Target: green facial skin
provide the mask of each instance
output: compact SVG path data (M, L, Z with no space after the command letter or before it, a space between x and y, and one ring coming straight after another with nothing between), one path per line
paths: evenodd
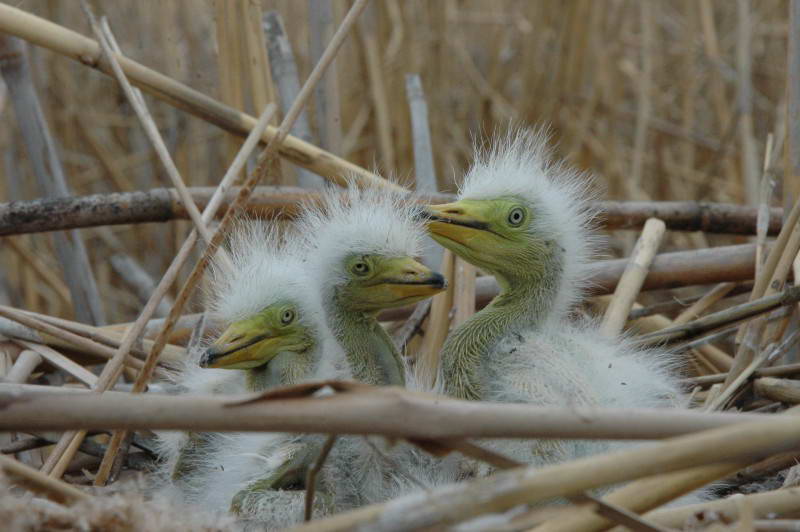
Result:
M334 289L333 301L329 302L327 310L333 331L345 351L355 379L374 385L405 385L404 369L400 354L390 337L376 319L381 310L399 307L415 303L442 291L446 285L444 278L410 257L386 257L378 255L352 255L345 260L344 267L346 279Z
M464 200L453 203L428 207L430 218L428 229L433 239L468 262L495 276L500 287L500 292L489 305L461 325L450 334L441 351L442 368L448 394L458 398L480 400L486 398L480 382L484 358L496 341L518 328L535 326L537 318L546 316L553 304L562 270L562 251L555 241L538 238L533 225L535 212L519 198L507 197L491 200Z
M275 387L295 384L310 373L318 362L315 357L316 333L301 319L297 307L289 302L279 302L268 307L254 315L231 324L201 358L200 365L204 367L242 370L246 372L246 386L249 391L258 392ZM196 473L200 467L214 467L204 459L209 445L209 433L189 433L189 441L181 451L172 474L173 481L180 481L191 473ZM292 466L283 467L272 475L271 480L260 481L260 489L269 484L279 487L281 483L293 481L281 473L297 469L297 463Z

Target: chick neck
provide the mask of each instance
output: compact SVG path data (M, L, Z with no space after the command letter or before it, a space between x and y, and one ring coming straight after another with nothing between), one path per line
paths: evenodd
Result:
M308 377L314 369L319 359L319 355L316 344L303 351L285 351L278 354L267 363L257 367L246 370L245 379L246 389L251 392L259 392L276 387L293 385Z
M491 351L498 341L513 334L519 335L524 331L540 328L553 311L563 275L563 253L555 251L561 249L552 242L547 242L546 252L537 256L538 263L510 271L492 271L500 287L499 294L483 309L475 314L450 333L441 350L442 373L446 394L460 399L487 400L487 391L482 383L482 376L490 375L488 365L497 362L490 359Z
M377 313L366 312L350 308L337 294L333 298L333 303L328 310L334 334L344 351L353 376L356 380L374 385L396 385L403 386L405 382L405 373L401 356L392 339L377 320Z

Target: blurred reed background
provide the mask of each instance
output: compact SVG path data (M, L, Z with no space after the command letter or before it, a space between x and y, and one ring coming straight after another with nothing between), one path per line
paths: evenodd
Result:
M428 108L434 160L440 191L450 190L471 159L471 143L509 125L550 125L557 154L595 174L602 195L609 199L686 200L688 199L757 204L768 136L773 134L772 153L781 154L786 112L788 4L780 0L590 1L375 0L354 34L346 42L307 117L307 140L360 165L414 181L414 157L406 75L419 74ZM326 34L337 26L350 3L344 0L272 1L179 0L126 2L99 0L91 2L97 14L106 14L123 52L133 59L255 116L278 95L292 69L268 53L261 19L271 10L281 15L301 83L323 48ZM38 94L73 195L171 187L133 112L113 79L45 49L28 47ZM139 264L152 279L159 279L191 226L188 221L81 229L109 323L133 320L147 296L147 281L120 274L125 257ZM68 291L48 232L4 238L1 244L3 296L12 305L47 314L73 318ZM146 100L188 186L216 185L242 140L149 96ZM0 145L3 155L0 201L41 197L5 89L0 100ZM92 34L77 2L26 0L12 4L88 36ZM664 249L683 249L744 241L742 237L672 232ZM800 183L781 187L782 156L769 174L776 182L772 203L779 206L800 190ZM620 232L609 253L628 251L636 236ZM294 184L303 176L286 162L281 184Z

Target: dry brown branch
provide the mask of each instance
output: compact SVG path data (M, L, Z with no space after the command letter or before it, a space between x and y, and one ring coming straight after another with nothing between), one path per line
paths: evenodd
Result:
M187 111L232 133L245 137L255 125L256 118L229 107L181 83L129 59L117 56L124 72L133 84L149 94ZM0 31L16 36L71 58L106 74L110 73L109 64L100 61L101 52L98 43L66 28L6 4L0 4ZM387 182L359 167L314 146L290 136L280 149L281 156L330 180L343 184L342 176L352 174L367 182L385 186ZM276 128L268 128L263 135L263 142L271 140L277 133Z
M189 218L174 189L154 189L147 191L126 192L0 203L0 236L109 225L157 222ZM595 205L601 210L601 224L604 229L641 229L649 215L656 214L663 219L670 231L703 231L708 233L755 234L756 213L754 208L725 204L702 204L695 202L599 202ZM249 215L262 218L293 217L302 201L314 201L314 193L299 188L262 186L256 188L245 210ZM214 190L210 187L189 187L190 195L199 208L205 208ZM418 201L427 204L454 201L453 194L418 192ZM781 209L774 209L770 218L774 232L780 229ZM233 187L223 200L223 205L228 205L239 191L238 187Z
M2 392L3 415L0 419L1 430L151 429L230 431L317 432L343 434L371 434L427 440L444 440L468 437L500 437L529 438L533 437L637 439L655 439L744 422L774 419L772 415L743 413L704 413L690 410L563 408L549 408L520 404L499 404L463 401L425 394L415 393L392 387L374 388L361 385L358 390L322 398L288 397L254 400L252 396L177 396L112 392L75 394L29 393L17 385L19 392Z

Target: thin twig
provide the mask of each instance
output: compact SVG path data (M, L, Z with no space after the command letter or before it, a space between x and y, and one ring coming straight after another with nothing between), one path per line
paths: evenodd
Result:
M317 459L314 464L309 470L306 477L305 513L304 516L305 521L311 521L313 514L313 506L316 489L316 483L317 477L322 468L336 441L337 435L331 433L327 438L321 450Z

